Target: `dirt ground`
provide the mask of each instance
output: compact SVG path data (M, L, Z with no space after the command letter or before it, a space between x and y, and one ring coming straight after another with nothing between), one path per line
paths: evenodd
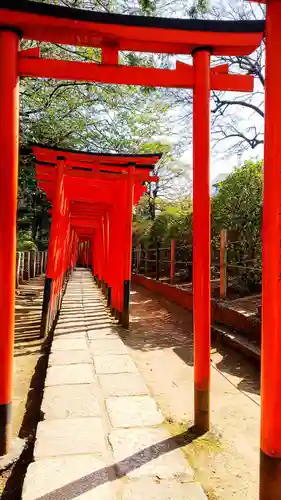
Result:
M258 308L261 304L261 294L257 294L259 295L255 295L238 299L230 301L225 300L224 305L226 306L237 311L238 312L248 317L257 315Z
M14 359L13 382L12 421L12 430L13 438L19 437L29 442L33 439L39 415L40 407L38 400L41 389L40 384L42 383L40 377L38 380L38 374L44 363L44 353L42 350L42 340L39 339L39 331L42 302L43 281L42 278L34 278L29 282L21 286L17 293L16 300ZM21 459L17 465L11 467L0 474L0 496L1 500L19 500L24 470L29 459L30 451L27 445Z
M258 496L259 444L260 393L258 369L238 353L218 345L213 345L211 354L212 366L212 394L211 398L212 410L211 418L213 427L212 432L197 439L191 439L184 450L196 472L196 476L203 486L210 499L215 500L256 500ZM193 415L193 361L192 314L136 286L131 292L132 312L132 325L129 334L123 338L130 348L133 357L171 427L172 432L179 435L191 426Z

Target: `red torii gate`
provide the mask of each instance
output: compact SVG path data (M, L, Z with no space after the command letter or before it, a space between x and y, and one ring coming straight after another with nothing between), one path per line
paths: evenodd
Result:
M121 84L170 87L192 88L194 92L194 269L194 338L195 424L199 432L209 430L210 354L210 197L209 174L210 152L210 89L223 90L248 91L253 90L253 78L247 75L228 74L228 65L210 68L211 55L248 55L258 47L263 37L264 23L257 21L226 22L168 19L105 14L26 1L19 7L16 1L2 0L0 10L0 64L5 70L0 73L0 148L3 153L0 159L0 231L1 241L5 241L5 249L1 247L2 266L0 276L2 319L0 339L9 339L5 345L1 342L0 361L0 414L6 428L11 398L11 367L13 336L15 237L18 148L18 76L42 77ZM102 64L40 59L39 49L32 49L18 53L18 43L21 36L27 39L65 44L100 47L102 51ZM178 62L174 70L153 68L127 67L118 64L118 51L132 51L177 54L193 54L194 67ZM5 452L6 444L0 451Z
M52 324L55 316L60 307L60 300L63 287L63 280L66 273L76 260L78 239L84 242L80 249L83 263L88 263L90 250L92 254L93 275L108 291L108 303L122 326L129 328L129 298L131 267L132 239L132 209L146 190L144 183L158 180L158 178L150 175L162 154L150 154L136 155L92 153L61 149L51 149L34 144L31 149L36 159L36 176L40 186L46 193L49 200L53 202L52 218L43 305L41 332L43 338Z

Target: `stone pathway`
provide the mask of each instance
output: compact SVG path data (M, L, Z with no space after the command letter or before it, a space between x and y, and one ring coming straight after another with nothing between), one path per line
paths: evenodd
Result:
M22 500L58 500L62 499L105 500L205 500L206 496L200 486L194 480L194 475L179 447L179 441L169 435L162 415L139 373L106 309L100 290L96 287L89 271L76 270L69 282L55 333L50 355L42 406L42 421L38 424L33 463L28 468L23 491Z

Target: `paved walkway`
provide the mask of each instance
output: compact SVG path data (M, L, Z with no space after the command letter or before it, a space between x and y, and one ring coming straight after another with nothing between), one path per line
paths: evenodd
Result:
M69 282L55 333L50 355L42 407L42 420L38 426L33 462L28 468L23 491L22 500L58 500L62 499L105 500L202 500L207 499L200 486L194 482L193 473L179 447L180 443L167 432L163 416L149 392L106 310L105 304L100 291L95 285L90 273L85 270L76 270Z

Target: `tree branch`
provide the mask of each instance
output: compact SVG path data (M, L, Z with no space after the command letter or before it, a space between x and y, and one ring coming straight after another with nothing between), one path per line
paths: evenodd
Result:
M245 101L233 100L221 100L218 95L214 93L213 95L216 103L216 107L211 111L214 114L221 110L225 105L225 110L222 110L221 115L223 114L227 107L234 105L236 105L244 107L251 109L257 113L258 113L263 119L265 115L263 111L257 106L251 103Z

